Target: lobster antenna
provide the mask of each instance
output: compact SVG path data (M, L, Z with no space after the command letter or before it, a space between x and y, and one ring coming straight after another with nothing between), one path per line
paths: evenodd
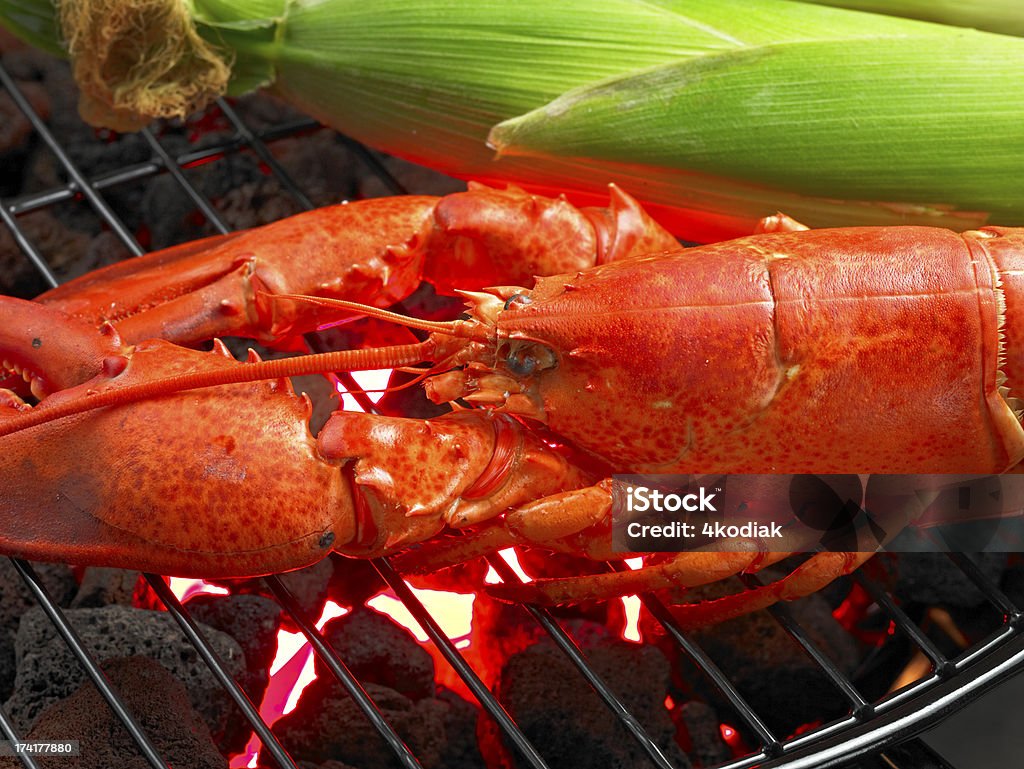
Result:
M438 350L436 343L429 339L418 343L377 348L337 351L266 361L252 359L247 363L229 367L188 373L96 392L46 407L44 401L34 409L0 421L0 437L42 424L100 408L127 404L185 391L217 386L336 371L398 368L433 360Z
M281 299L354 312L361 316L375 318L407 327L433 332L438 332L461 338L466 338L486 342L491 338L488 329L484 324L472 320L432 321L410 317L393 312L350 301L323 297L315 297L298 294L271 294L264 292L258 292L268 299L277 300Z

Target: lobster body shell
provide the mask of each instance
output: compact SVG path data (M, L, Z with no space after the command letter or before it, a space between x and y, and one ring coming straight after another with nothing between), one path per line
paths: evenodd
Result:
M523 301L510 302L497 319L498 336L513 345L540 344L552 351L557 361L531 379L534 399L549 428L625 472L844 473L985 473L1006 471L1024 457L1024 432L1003 391L1002 358L1011 359L1009 393L1021 385L1019 350L1003 351L1002 328L1015 344L1024 328L1020 263L1024 261L1024 230L987 230L960 235L940 229L907 227L773 233L641 259L612 263L574 274L542 278Z

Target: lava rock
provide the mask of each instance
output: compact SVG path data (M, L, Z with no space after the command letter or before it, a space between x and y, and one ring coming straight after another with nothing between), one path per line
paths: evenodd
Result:
M328 588L330 599L344 606L360 606L387 587L384 581L371 563L365 559L351 558L334 553L330 557L333 569Z
M9 559L0 557L0 698L6 699L11 694L16 672L15 641L21 616L31 608L37 605L37 601ZM61 606L67 606L78 586L70 567L58 564L34 564L34 570L53 599Z
M958 607L973 607L986 602L985 597L973 582L943 553L916 553L901 553L898 562L898 579L894 592L904 601L910 601L931 605ZM1008 561L1004 553L982 553L971 555L972 559L990 580L998 584Z
M310 566L280 575L279 579L291 594L303 612L312 619L316 619L323 610L324 605L329 596L329 588L335 568L333 558L326 558Z
M241 681L246 691L254 701L259 701L268 682L270 668L277 652L277 637L281 626L282 610L276 603L264 597L253 595L223 596L197 595L188 602L187 608L194 619L233 637L242 648L248 673Z
M87 567L84 572L78 591L71 603L71 608L96 608L113 604L128 606L132 606L136 588L141 577L141 572L102 567Z
M392 769L400 764L364 714L336 680L324 677L318 679L305 690L296 709L276 723L274 729L281 741L295 759L316 762L338 760L363 769ZM450 706L442 701L430 698L416 702L386 687L368 682L365 689L384 717L409 747L425 769L454 769L445 756L446 737L445 722Z
M444 721L445 733L447 737L447 744L444 754L445 769L485 769L485 764L480 752L475 727L481 715L480 709L451 690L440 688L436 698L450 706Z
M278 635L282 620L282 610L276 603L264 597L253 595L224 596L198 595L189 601L187 607L193 619L228 634L238 642L244 653L246 669L237 681L253 702L260 703L269 681L269 670L277 653ZM246 719L232 719L223 738L219 743L222 749L228 753L242 750L253 730Z
M102 608L67 610L65 615L95 659L101 662L109 658L140 655L150 657L163 665L185 684L192 702L215 736L222 734L228 721L236 713L234 704L172 618L166 613L116 606ZM18 731L27 732L46 706L71 694L86 679L86 673L40 608L33 608L23 616L16 639L17 675L14 684L14 694L3 706ZM230 674L237 678L244 669L244 656L237 642L229 636L206 626L200 626L201 631Z
M201 769L224 769L229 765L213 744L209 730L192 707L185 686L162 666L148 657L135 657L107 659L102 668L128 708L163 759L170 765ZM36 759L41 769L72 767L76 769L147 769L150 765L141 755L137 745L91 681L86 681L69 697L46 707L27 736L29 740L75 740L79 742L80 755L76 757L48 757ZM14 758L0 758L0 769L19 767L20 763Z
M589 685L569 658L549 644L537 644L510 658L503 669L498 688L499 697L525 735L550 764L565 769L576 767L596 769L643 766L650 762L647 754ZM669 664L657 648L610 641L589 651L588 663L635 717L674 765L681 768L690 767L690 762L674 740L675 728L664 705L669 679ZM513 765L520 766L518 755L513 757Z
M324 628L323 633L328 643L338 654L358 680L386 686L413 700L417 700L434 695L434 665L432 656L405 630L383 615L365 608L357 608L348 614L330 621ZM323 663L317 658L316 667L319 676L330 675Z
M334 557L332 556L309 566L277 576L291 595L299 609L313 622L319 617L329 596L329 587L334 574ZM276 597L261 577L253 579L219 579L209 580L210 583L228 589L232 595L260 595L276 601ZM291 617L291 613L286 609L282 615L283 629L293 632L299 631ZM246 347L251 346L245 339Z

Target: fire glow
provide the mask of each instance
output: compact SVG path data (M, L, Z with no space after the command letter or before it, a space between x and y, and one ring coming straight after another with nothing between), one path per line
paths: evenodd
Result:
M376 404L384 395L392 373L392 369L380 369L351 372L351 377L359 386L363 388L366 395L372 403ZM335 387L341 398L344 410L364 412L365 410L340 382L336 382Z
M303 692L316 678L312 647L301 632L281 630L278 634L277 653L269 671L270 678L259 709L260 716L269 725L294 710ZM415 588L410 585L411 590L458 649L466 648L470 642L475 595ZM427 634L391 590L383 591L367 601L366 605L409 630L422 644L428 640ZM201 580L170 578L171 591L183 602L202 594L225 595L230 591ZM231 769L257 766L261 745L254 734L243 751L230 760ZM350 610L329 600L315 625L320 632L330 620L348 614Z

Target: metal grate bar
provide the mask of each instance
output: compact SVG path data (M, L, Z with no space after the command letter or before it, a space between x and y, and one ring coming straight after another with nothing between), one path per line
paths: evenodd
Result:
M100 191L131 182L147 179L167 170L160 162L148 161L130 165L111 171L98 174L91 179L91 185L95 190ZM77 188L73 183L61 187L19 197L10 204L11 213L18 215L74 199ZM187 152L175 158L174 164L185 169L217 160L247 148L241 138L235 137L204 149ZM255 134L262 141L271 141L322 127L313 121L303 120L270 128Z
M218 99L217 104L247 145L253 150L260 159L275 175L291 195L307 210L314 208L314 204L306 194L301 190L284 170L260 138L246 126L231 106L224 99Z
M241 687L228 673L222 661L200 631L195 621L187 612L162 577L146 572L145 578L167 609L177 622L188 639L193 644L216 678L227 691L250 723L263 745L282 769L297 769L295 763L259 714L258 710Z
M889 616L898 628L905 634L932 660L937 676L946 676L954 672L955 667L925 634L895 603L889 595L876 583L859 571L852 575L855 580L865 588L871 597Z
M21 742L4 710L0 707L0 733L2 733L4 738L13 744ZM39 769L38 765L31 754L22 752L15 755L26 769Z
M543 627L556 644L570 659L589 684L645 751L655 765L664 769L672 769L673 765L639 722L625 707L621 701L593 669L588 663L582 651L572 638L566 633L546 609L528 604L522 604L523 608ZM488 558L488 562L502 580L507 582L522 580L501 557Z
M11 558L10 560L25 582L36 601L43 609L65 642L85 669L88 676L132 737L146 761L155 769L169 769L168 765L164 762L134 717L127 709L103 672L89 653L76 632L53 600L29 563L21 559Z
M205 196L201 194L187 178L180 167L171 157L157 139L150 129L144 128L141 132L153 151L160 159L164 168L170 174L214 228L221 234L227 234L230 230Z
M90 184L49 130L45 123L35 111L7 73L4 67L0 64L0 82L9 93L18 107L29 120L35 130L44 140L73 181L78 191L85 196L98 214L104 219L127 248L136 256L145 252L106 202Z
M547 764L519 728L515 722L457 650L416 596L412 592L401 577L384 558L377 558L370 562L428 635L451 666L463 680L486 711L495 720L523 757L535 769L547 769Z
M852 682L838 667L810 638L804 629L795 619L789 607L781 603L768 607L768 611L790 636L796 641L827 676L835 688L839 690L851 705L854 718L865 719L873 713L873 708L863 697ZM757 587L763 584L756 574L739 575L741 580L747 587Z
M421 765L398 734L393 729L374 702L344 662L326 642L323 637L277 576L264 577L264 579L281 604L291 615L320 658L329 668L367 718L376 729L401 764L409 769L421 769Z
M643 605L696 665L712 682L726 698L755 734L762 744L766 757L780 753L780 742L716 664L700 647L686 636L665 605L653 595L648 594L639 596ZM608 562L609 570L624 571L628 569L627 565L615 562Z

